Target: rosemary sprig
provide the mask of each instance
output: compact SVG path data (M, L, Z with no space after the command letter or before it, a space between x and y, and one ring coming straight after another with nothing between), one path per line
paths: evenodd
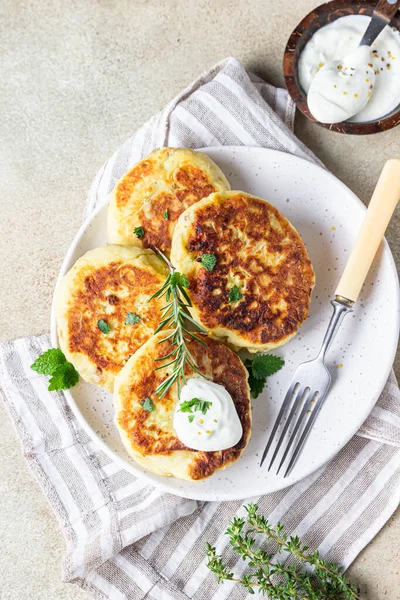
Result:
M171 366L171 373L157 388L154 393L161 398L176 381L180 398L181 384L186 383L185 366L189 365L199 376L206 377L198 368L198 364L187 346L187 342L194 340L202 345L206 345L189 327L195 327L196 331L206 333L205 329L190 316L188 309L192 305L186 290L190 285L186 275L179 273L161 251L157 249L158 254L166 263L169 269L169 273L163 285L150 299L157 298L165 298L166 304L161 308L162 318L155 334L164 329L174 329L166 337L157 343L161 344L169 339L174 347L172 351L165 356L155 359L164 362L156 370ZM165 364L166 359L172 359Z
M208 560L207 567L218 576L218 583L228 580L236 582L241 585L252 595L256 589L271 600L354 600L359 598L357 590L345 580L342 568L334 563L322 560L317 552L308 552L309 548L303 545L297 536L288 537L280 523L272 527L266 518L258 514L258 505L250 504L245 507L247 518L234 517L226 532L233 549L247 562L250 572L236 578L217 553L215 548L207 542L206 551ZM258 546L253 534L263 534L272 545L269 552ZM275 554L284 551L293 559L288 565L273 558ZM307 571L302 569L308 567Z

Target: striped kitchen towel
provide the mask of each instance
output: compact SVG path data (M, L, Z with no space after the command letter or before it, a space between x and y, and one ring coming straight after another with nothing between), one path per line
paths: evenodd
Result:
M157 600L243 600L248 594L231 582L219 586L205 565L204 544L209 540L238 574L243 571L244 563L235 558L223 533L231 517L243 514L243 501L201 503L183 499L162 492L130 474L109 458L82 430L62 394L48 393L46 381L28 368L33 360L50 345L49 335L2 344L0 348L1 391L22 442L24 454L48 498L65 534L67 550L63 566L64 580L78 584L97 599L128 600L152 599ZM257 499L261 510L273 522L281 519L289 532L300 536L309 547L318 548L323 556L347 567L379 530L397 507L400 497L400 393L392 374L375 408L359 432L331 462L294 486ZM86 216L107 199L117 180L138 160L154 149L163 145L194 147L225 145L246 145L273 148L318 162L311 152L296 139L293 133L294 105L284 90L274 88L246 71L237 60L231 58L223 61L199 78L127 141L101 169L90 190Z

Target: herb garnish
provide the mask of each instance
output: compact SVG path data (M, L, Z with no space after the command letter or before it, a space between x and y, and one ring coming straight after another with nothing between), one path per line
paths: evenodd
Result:
M57 348L50 348L37 358L31 366L31 368L39 374L52 375L58 367L66 362L66 358L61 349Z
M332 562L323 561L320 557L318 551L310 552L308 547L302 544L297 536L288 536L279 522L273 527L265 517L258 514L258 505L250 504L244 507L247 513L246 518L233 517L226 533L233 548L252 569L249 573L244 574L235 578L229 567L223 563L222 556L217 554L215 548L207 542L206 551L208 560L207 567L218 576L218 583L225 581L233 581L244 587L249 594L254 594L256 590L272 600L356 600L360 597L355 587L346 581L341 567ZM267 550L255 543L254 534L263 535L270 544ZM292 560L282 562L274 560L274 554L286 552ZM309 567L306 572L303 567Z
M163 214L164 219L168 219L169 217L169 213L168 209L166 209Z
M196 330L205 333L205 329L190 316L188 309L192 305L186 290L190 286L187 276L176 271L172 264L158 249L158 255L168 264L169 273L163 285L150 299L165 297L166 303L161 309L163 315L155 334L165 328L174 329L165 339L160 340L159 345L165 341L170 340L174 348L166 356L155 359L157 361L164 361L171 357L170 361L157 367L156 370L172 365L172 372L157 388L155 392L161 398L176 381L178 390L178 397L180 396L181 380L186 384L185 365L189 366L202 377L206 377L199 371L197 363L189 349L187 343L194 340L205 346L205 342L188 329L189 325L195 326Z
M229 302L236 302L240 300L243 296L243 294L242 294L237 286L238 285L234 285L229 292L228 297Z
M136 236L137 238L141 238L144 236L145 232L143 227L139 226L135 227L134 226L133 232Z
M78 383L79 379L79 374L73 365L67 361L65 356L59 348L51 348L38 357L30 367L39 374L50 376L48 391L58 391L69 389Z
M263 390L266 383L267 378L280 370L284 364L284 360L277 356L272 354L266 354L264 355L257 355L252 359L245 359L244 364L249 374L248 381L253 398L257 398Z
M147 397L142 401L140 401L140 404L143 408L145 410L148 412L153 412L155 409L154 404L151 398Z
M179 412L183 412L192 413L198 411L205 415L209 409L212 405L212 401L205 401L198 398L193 398L190 400L182 402L178 411ZM192 422L194 419L194 415L192 414L188 418L189 422Z
M127 317L126 315L125 325L131 325L135 324L139 322L141 318L140 316L132 312L128 312Z
M207 254L203 254L201 258L201 263L204 268L208 271L212 271L214 268L216 264L217 260L216 256L213 254L209 253Z
M97 323L98 328L103 332L101 333L107 334L111 331L111 327L110 326L104 319L100 319Z

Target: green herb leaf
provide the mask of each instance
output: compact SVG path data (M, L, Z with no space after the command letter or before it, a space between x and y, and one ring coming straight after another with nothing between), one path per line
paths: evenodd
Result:
M253 358L252 363L252 373L254 377L259 379L273 375L277 372L282 368L284 364L284 360L278 356L271 354L267 354L263 355L257 355Z
M153 402L151 399L151 398L146 397L145 400L140 402L140 404L143 408L145 410L148 412L153 412L155 409Z
M263 390L267 380L267 377L272 375L281 369L284 364L284 360L274 354L266 354L264 355L257 355L252 359L245 359L244 364L249 374L248 381L252 397L257 398Z
M203 254L201 258L201 263L204 268L208 271L212 271L214 268L216 264L217 260L216 256L214 254L208 253L210 254Z
M256 378L251 374L249 374L248 381L252 397L255 399L261 394L265 386L267 378Z
M79 373L71 363L67 361L65 356L61 350L57 348L51 348L38 357L30 367L39 374L50 376L48 391L59 391L67 389L74 386L79 380Z
M40 374L48 375L52 375L57 369L62 364L67 362L65 357L61 349L57 348L51 348L38 357L31 366L33 370Z
M98 328L103 332L101 333L107 334L110 332L111 328L109 324L103 319L100 319L97 323Z
M188 416L188 420L190 423L193 422L194 418L194 415L193 414Z
M169 217L169 211L167 210L165 210L163 214L164 219L168 219Z
M141 319L142 318L138 315L132 312L128 312L127 317L126 315L125 325L132 325L138 323Z
M172 289L176 288L177 287L189 288L189 282L187 276L184 274L182 274L177 271L175 271L171 276L170 284L171 284Z
M79 379L79 374L73 365L69 362L65 362L58 367L53 373L51 379L49 380L49 384L48 391L55 391L59 392L70 388L74 386L78 383Z
M182 402L178 412L185 412L192 413L195 411L200 411L204 416L212 405L212 402L203 400L199 398L194 398L187 401Z
M236 302L240 300L243 296L239 289L236 285L234 285L229 292L228 297L229 302Z
M141 238L144 236L145 232L143 227L139 226L135 227L134 228L133 233L135 234L137 238Z

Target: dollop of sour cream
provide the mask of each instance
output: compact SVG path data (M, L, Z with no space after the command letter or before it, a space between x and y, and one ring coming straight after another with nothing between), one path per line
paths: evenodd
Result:
M175 409L173 425L176 434L180 441L190 448L202 451L216 451L231 448L240 441L243 432L241 423L231 396L223 386L201 378L195 377L189 379L182 388L180 398ZM187 402L195 398L211 403L203 415L202 410L196 410L194 406L191 412L184 412L180 410L184 402Z
M360 69L360 77L364 74L364 84L368 84L368 102L349 120L353 122L364 122L376 120L390 113L400 105L400 32L386 25L369 50L371 53L363 73ZM355 52L370 21L370 17L363 15L348 15L340 18L318 30L306 44L299 58L299 77L302 88L308 94L315 75L321 71L328 62L337 61L340 65L345 58ZM355 102L361 102L361 96L366 88L352 91L353 97L348 94L339 93L338 88L333 87L338 82L331 82L331 92L335 92L337 103L340 107L344 107L343 119L355 106ZM375 81L368 75L374 72ZM318 110L314 105L312 112ZM353 94L359 94L356 99ZM349 79L355 81L354 76Z
M375 71L369 65L371 61L371 50L369 46L360 46L342 61L332 61L327 63L317 72L312 81L308 92L307 99L308 106L311 112L317 120L323 123L335 123L347 120L362 110L369 100L375 81Z

